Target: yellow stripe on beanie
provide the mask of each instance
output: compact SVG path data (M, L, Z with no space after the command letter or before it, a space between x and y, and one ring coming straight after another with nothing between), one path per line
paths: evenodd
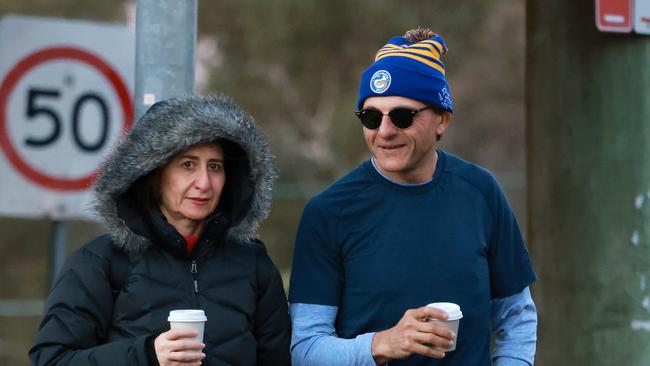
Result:
M403 52L397 52L393 53L387 54L381 56L377 56L376 61L386 57L406 57L423 63L433 68L434 68L440 72L444 75L445 75L445 69L441 66L431 61L415 55Z

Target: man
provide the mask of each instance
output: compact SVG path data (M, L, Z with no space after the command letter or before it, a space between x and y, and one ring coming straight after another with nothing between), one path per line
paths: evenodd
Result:
M435 147L450 124L452 101L440 56L447 51L443 39L427 29L418 28L391 39L377 54L374 63L362 74L357 115L362 123L364 136L372 157L311 200L305 207L296 239L289 299L294 331L291 348L293 365L492 365L532 365L535 351L537 315L528 287L536 278L514 216L502 191L492 175L482 168ZM452 302L460 305L463 314L457 336L431 319L447 319L447 313L424 305L435 302ZM456 350L446 353L441 350L452 344L455 338ZM491 351L491 333L496 347Z

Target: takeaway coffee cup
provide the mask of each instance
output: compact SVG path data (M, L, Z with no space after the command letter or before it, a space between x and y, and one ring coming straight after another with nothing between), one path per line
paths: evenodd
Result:
M458 330L460 319L463 317L459 305L452 303L442 302L428 304L427 306L445 311L448 315L448 319L446 321L437 319L430 319L430 321L438 322L443 325L449 329L458 337ZM440 349L446 352L454 351L456 347L456 340L455 338L452 345L445 348Z
M193 339L203 343L204 330L204 326L207 319L203 310L185 309L187 310L176 310L170 311L168 319L171 329L185 329L190 328L196 330L198 334Z

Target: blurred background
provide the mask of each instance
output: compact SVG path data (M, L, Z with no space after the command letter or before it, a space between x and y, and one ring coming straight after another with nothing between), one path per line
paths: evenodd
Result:
M445 38L449 51L444 59L456 109L451 127L441 142L442 148L489 168L501 183L517 215L522 231L526 231L526 184L524 142L524 108L525 0L467 0L455 2L412 0L395 1L381 0L276 0L270 1L224 0L220 1L199 1L196 93L222 92L232 95L255 119L268 138L280 173L275 189L271 217L263 224L261 236L288 284L295 229L306 200L368 157L360 125L354 115L359 76L386 40L417 26L427 26ZM38 326L40 313L51 279L51 247L52 223L47 220L30 220L0 217L0 365L28 365L27 353ZM135 1L108 0L96 1L66 0L1 0L0 15L19 14L107 22L135 27ZM101 226L91 222L70 222L68 252L73 250L104 231Z

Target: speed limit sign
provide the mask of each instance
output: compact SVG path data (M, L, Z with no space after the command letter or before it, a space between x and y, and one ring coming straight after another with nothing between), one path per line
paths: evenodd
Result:
M133 122L132 98L134 63L134 34L124 27L92 23L27 17L9 16L0 22L0 214L17 217L48 217L57 219L92 218L90 187L95 180L97 168L105 155L120 136L130 128Z

